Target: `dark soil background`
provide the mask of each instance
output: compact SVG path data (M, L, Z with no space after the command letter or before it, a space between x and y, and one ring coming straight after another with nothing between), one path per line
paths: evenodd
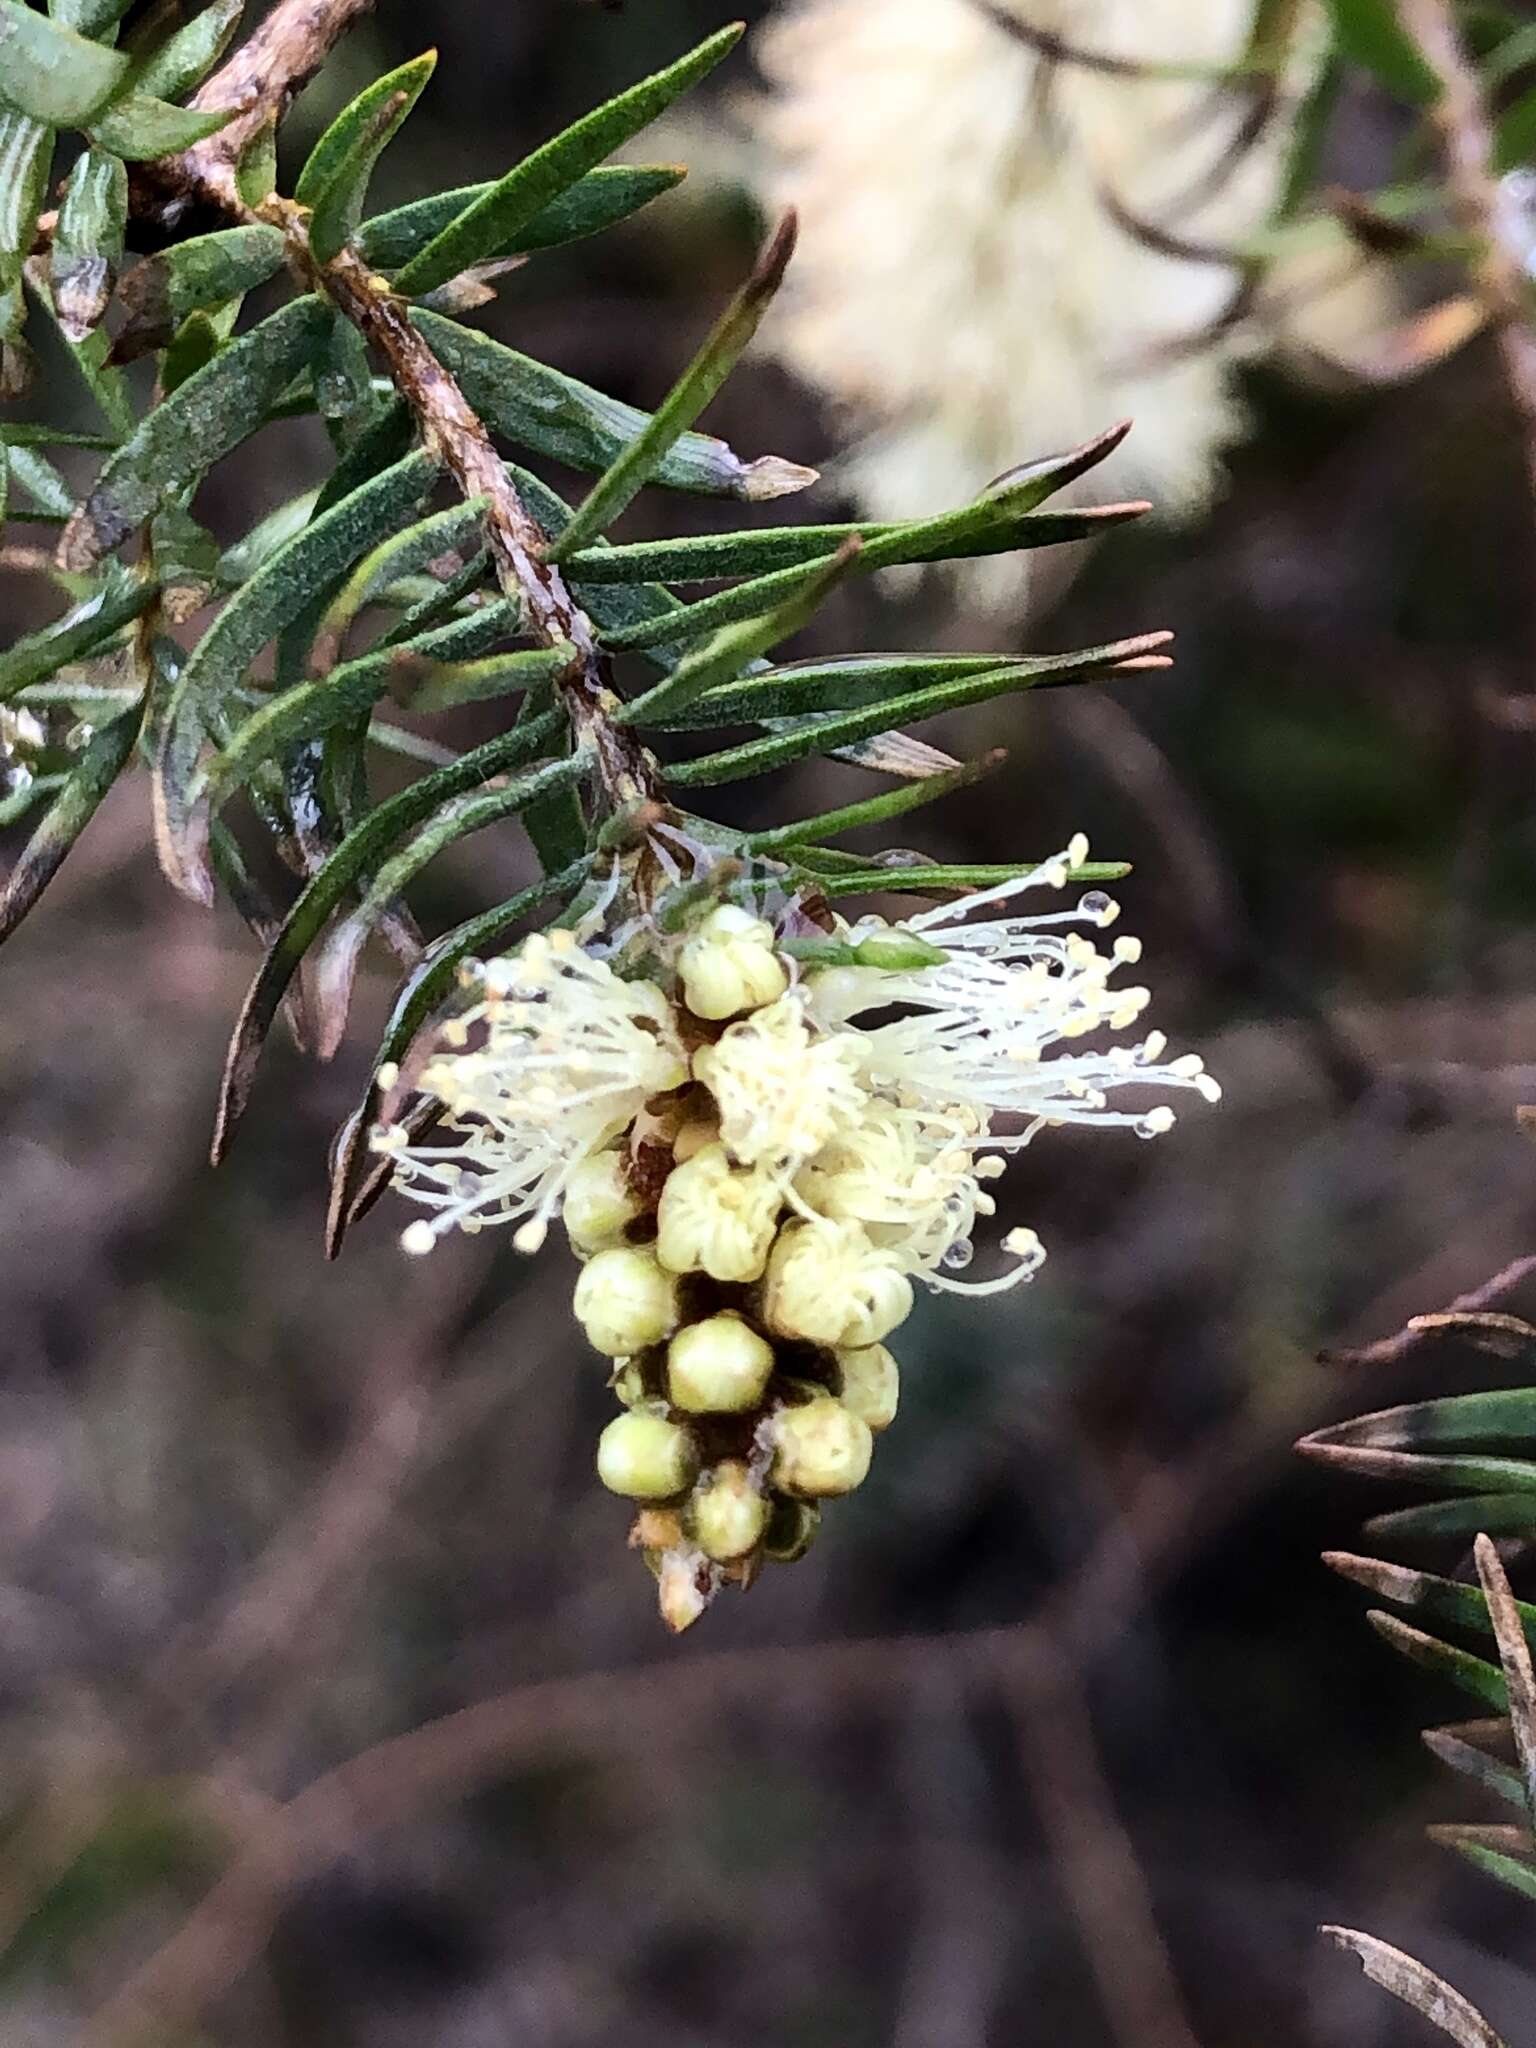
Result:
M1533 518L1494 352L1481 344L1417 383L1328 392L1264 371L1249 380L1257 429L1205 525L1117 535L1055 611L1001 641L1055 649L1170 624L1180 636L1172 673L964 714L941 743L1011 749L996 778L919 821L911 838L951 859L1044 854L1078 827L1136 871L1120 892L1169 1036L1202 1049L1228 1096L1155 1145L1066 1131L1035 1146L1008 1183L1007 1219L1036 1222L1052 1253L1038 1284L997 1304L926 1300L903 1334L904 1406L865 1490L829 1518L815 1552L671 1644L590 1457L609 1399L565 1312L574 1269L482 1239L409 1263L383 1209L330 1268L320 1254L327 1144L357 1094L391 978L374 960L346 1050L326 1069L276 1046L239 1148L216 1176L204 1156L221 1047L254 960L244 928L173 899L147 852L143 786L120 791L4 961L0 1013L0 1884L0 2035L19 2048L51 2048L179 1926L231 1853L272 1828L272 1805L373 1744L465 1707L420 1783L420 1752L382 1754L329 1810L261 1956L176 2040L240 2048L724 2048L983 2048L1404 2048L1431 2036L1315 1936L1320 1920L1369 1927L1442 1969L1516 2042L1536 2040L1530 1911L1423 1840L1426 1821L1493 1817L1419 1749L1417 1729L1467 1710L1372 1637L1358 1596L1316 1561L1396 1498L1303 1465L1292 1439L1335 1414L1489 1384L1518 1369L1444 1343L1383 1367L1322 1367L1317 1350L1387 1334L1533 1247L1536 1183L1513 1108L1536 1093ZM383 200L479 176L731 14L711 0L384 3L301 106L294 148L373 72L437 42L438 77L380 177ZM619 234L527 266L488 316L493 330L636 403L655 400L748 260L757 228L745 204L677 195ZM709 419L739 446L818 461L836 430L778 369L748 366ZM224 531L317 474L321 448L299 427L267 435L206 499ZM528 856L512 835L434 868L419 907L436 928L518 885ZM957 641L937 598L860 595L818 629L841 646ZM820 766L745 794L735 816L809 811L864 783ZM239 1919L200 1925L204 1965Z

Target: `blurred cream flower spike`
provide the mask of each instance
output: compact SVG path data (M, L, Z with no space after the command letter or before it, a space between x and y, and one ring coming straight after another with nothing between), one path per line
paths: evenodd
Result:
M1164 516L1199 512L1217 488L1220 452L1243 431L1230 370L1253 337L1224 326L1237 278L1232 266L1180 255L1130 225L1150 222L1190 245L1239 246L1265 224L1279 194L1290 126L1282 113L1255 136L1243 133L1253 96L1137 66L1224 68L1243 58L1254 23L1254 0L793 0L758 47L775 92L758 103L755 124L775 160L771 197L799 209L802 239L787 290L765 332L787 363L838 404L864 438L845 463L844 479L875 518L903 518L938 503L961 503L1033 445L1066 445L1129 413L1137 430L1093 480L1093 491L1152 499ZM1038 556L1022 554L966 568L968 590L1001 605L1019 602ZM1049 54L1064 44L1112 61L1108 67ZM1303 0L1303 40L1316 2Z

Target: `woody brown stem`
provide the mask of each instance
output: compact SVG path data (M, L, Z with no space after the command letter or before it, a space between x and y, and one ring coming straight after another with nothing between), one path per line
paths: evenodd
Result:
M395 387L410 406L426 445L438 452L466 496L485 498L487 534L501 587L519 606L525 625L546 645L569 644L576 652L559 685L576 745L589 752L610 811L661 798L656 762L634 736L612 721L619 702L592 621L574 599L559 570L543 558L546 537L521 500L485 426L408 317L407 305L347 247L323 266L310 248L306 210L276 194L252 210L240 196L236 173L243 152L282 111L339 37L373 0L282 0L255 34L198 94L196 105L242 109L226 127L182 155L154 165L153 204L169 224L188 212L216 214L227 222L263 221L284 231L290 268L305 288L323 293L377 350Z

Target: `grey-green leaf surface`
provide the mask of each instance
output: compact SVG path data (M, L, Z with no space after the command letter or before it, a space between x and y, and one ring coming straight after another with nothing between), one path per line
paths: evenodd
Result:
M450 799L419 827L400 850L380 865L355 910L337 922L318 948L313 965L318 1011L324 1022L318 1053L326 1058L336 1051L350 1004L357 966L363 948L385 911L431 861L466 837L525 813L539 798L573 787L584 771L584 764L569 758L517 776L496 788L470 792Z
M429 346L456 378L468 402L494 434L579 470L602 471L644 430L650 416L460 324L417 307L410 316ZM745 462L723 441L690 431L675 442L655 472L654 481L682 491L758 501L801 489L814 481L816 473L772 455Z
M1001 864L961 865L926 863L845 868L840 860L832 870L823 872L819 861L813 871L818 872L820 892L828 898L886 893L919 895L982 890L1028 875L1041 864L1037 861ZM1068 870L1066 878L1071 885L1096 884L1121 880L1131 871L1125 862L1086 862ZM807 862L809 851L796 850L790 857L798 863Z
M135 704L96 732L78 758L51 805L14 862L0 892L0 944L22 922L59 869L131 755L139 731L140 709Z
M223 53L239 25L244 0L213 0L211 4L168 36L154 51L134 80L137 91L165 102L175 102L199 83Z
M870 798L751 835L745 844L753 853L768 854L813 843L871 825L883 824L976 783L1001 765L1007 754L998 748L981 759L919 782L901 785Z
M257 223L193 237L138 262L123 278L118 297L128 316L113 349L117 360L123 361L164 344L176 327L194 311L212 309L246 294L275 274L284 260L284 239L279 229Z
M128 208L127 170L121 158L91 147L78 157L64 189L50 255L51 285L60 327L68 340L78 344L99 324L107 306L122 255Z
M120 90L130 71L129 57L81 34L15 0L0 0L0 98L34 120L57 126L82 127Z
M535 724L494 738L379 804L352 833L298 897L248 994L233 1033L222 1086L213 1142L215 1164L225 1155L249 1097L261 1051L280 1000L305 953L348 890L394 844L446 802L493 777L525 765L556 737L563 720L553 711ZM563 772L576 772L576 762L551 764Z
M1536 1387L1498 1390L1441 1398L1377 1411L1313 1432L1302 1440L1301 1449L1326 1460L1333 1452L1359 1447L1411 1450L1427 1445L1524 1442L1536 1447Z
M198 754L210 729L212 709L220 707L264 646L422 499L438 473L438 457L422 449L405 458L333 506L273 554L228 603L190 654L166 703L155 750L156 789L167 799L157 807L157 840L163 868L173 883L197 901L211 902L212 886L206 859L206 806L200 802L195 770Z
M291 302L229 345L149 413L133 435L109 458L88 497L72 518L61 542L61 561L72 570L82 570L117 546L160 506L196 485L211 467L259 427L274 403L308 364L330 318L328 306L313 296Z
M394 282L403 293L421 294L490 256L591 169L646 126L714 67L739 40L745 25L737 22L719 31L670 67L644 80L587 115L520 162L443 229L402 269Z
M0 288L15 286L33 241L44 196L55 136L52 127L0 102Z
M130 90L92 121L88 131L94 143L129 160L149 160L183 151L217 132L232 118L234 110L182 108L148 93Z
M88 37L104 37L127 11L132 0L49 0L48 13L60 25Z
M321 734L340 722L372 708L394 683L479 654L516 625L516 606L504 604L490 607L426 633L413 642L362 655L333 669L328 675L301 684L264 704L238 727L229 742L193 780L194 796L205 792L215 807L247 779L260 763Z
M377 161L410 112L436 66L435 49L402 65L373 83L340 112L316 144L300 174L294 193L300 203L311 208L310 240L314 255L322 264L331 260L347 242L360 220L368 186Z
M617 166L594 169L491 250L483 260L494 260L556 246L597 234L631 216L680 183L686 174L680 166ZM372 269L389 272L399 269L466 208L493 190L493 183L482 183L427 197L362 222L354 241L359 254Z

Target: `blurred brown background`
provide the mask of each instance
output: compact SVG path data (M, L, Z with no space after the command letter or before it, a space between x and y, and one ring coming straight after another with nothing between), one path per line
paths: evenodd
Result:
M1172 674L967 713L947 744L1010 747L1007 768L908 835L944 858L1043 855L1078 827L1137 870L1119 894L1147 945L1157 1024L1205 1053L1228 1097L1157 1144L1056 1133L1010 1176L1007 1219L1034 1221L1052 1251L1039 1283L996 1304L926 1300L904 1334L905 1404L865 1490L828 1519L817 1550L671 1644L590 1459L610 1402L564 1311L573 1270L484 1239L404 1262L386 1206L330 1269L320 1254L327 1142L357 1093L391 981L375 960L349 1045L328 1070L276 1046L237 1153L217 1177L203 1163L216 1071L253 951L233 914L200 915L167 892L146 849L143 785L120 791L4 962L0 1033L0 1760L7 1845L0 1863L0 2037L17 2048L54 2048L180 1926L232 1854L268 1852L285 1903L263 1948L263 1885L206 1910L169 1972L211 2001L175 2040L268 2048L598 2048L598 2044L1135 2048L1383 2048L1428 2036L1313 1935L1320 1919L1366 1926L1433 1962L1519 2041L1536 2013L1529 1926L1520 1906L1421 1840L1426 1820L1468 1816L1469 1794L1437 1780L1414 1731L1462 1708L1372 1640L1355 1597L1315 1561L1389 1500L1301 1466L1291 1439L1334 1414L1493 1383L1499 1365L1446 1347L1354 1374L1314 1363L1318 1347L1387 1333L1532 1247L1536 1193L1512 1109L1536 1091L1531 513L1496 359L1480 345L1424 380L1389 390L1325 390L1255 372L1256 430L1207 524L1118 535L1053 614L1000 639L1047 650L1170 624L1181 644ZM380 202L480 175L736 11L701 0L385 5L302 103L292 149L374 72L436 41L438 78L379 176ZM493 330L628 399L654 402L746 262L758 227L744 201L676 195L617 235L530 264L488 316ZM708 421L745 449L820 459L835 430L779 370L743 371ZM321 445L301 427L266 436L204 499L224 532L317 474ZM838 645L990 644L927 597L859 594L817 631ZM512 836L434 869L419 906L436 928L517 885L528 857ZM383 1740L465 1708L430 1744L385 1753L282 1837L271 1806ZM864 784L820 765L746 795L732 816L805 813ZM1341 136L1369 164L1387 123L1363 98Z

